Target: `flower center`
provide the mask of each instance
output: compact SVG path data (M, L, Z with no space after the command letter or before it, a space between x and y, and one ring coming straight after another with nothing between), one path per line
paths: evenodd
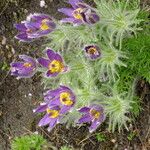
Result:
M59 115L59 111L57 110L52 110L48 108L46 109L48 110L46 110L50 117L51 118L57 118Z
M90 112L91 116L95 119L98 119L100 116L100 112L94 109L91 109Z
M60 102L65 105L69 106L73 104L73 102L70 97L70 93L66 92L62 92L60 95Z
M88 53L92 55L96 53L97 52L96 48L92 47L88 49Z
M27 68L28 68L32 66L32 64L27 62L22 65Z
M73 11L73 15L75 19L81 19L79 20L83 19L83 17L81 13L83 12L83 9L82 8L78 8Z
M53 60L49 65L48 67L51 73L53 73L62 72L64 68L64 67L63 63L57 60Z
M49 20L47 19L43 19L41 23L40 29L43 30L48 30L50 28L47 23Z

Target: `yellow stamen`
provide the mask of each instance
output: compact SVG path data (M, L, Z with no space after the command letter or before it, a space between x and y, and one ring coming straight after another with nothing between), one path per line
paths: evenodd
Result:
M32 64L27 62L22 65L27 68L28 68L32 66Z
M77 9L73 11L73 14L74 18L82 20L83 18L81 12L82 14L83 10L82 8L77 8Z
M49 20L47 19L46 19L42 20L42 22L40 28L42 30L48 30L50 28L47 23Z
M98 119L100 116L100 112L94 109L91 109L90 112L91 116L95 118L96 119Z
M58 73L63 71L64 70L64 66L63 63L57 60L53 60L49 65L48 67L51 73Z
M62 92L60 95L60 102L65 105L69 106L73 104L73 102L70 97L71 96L70 93L66 92Z
M57 110L52 110L48 108L47 108L46 112L47 110L47 112L50 116L50 118L57 118L59 115L59 111Z
M88 53L91 54L95 54L97 52L96 48L92 47L88 49Z

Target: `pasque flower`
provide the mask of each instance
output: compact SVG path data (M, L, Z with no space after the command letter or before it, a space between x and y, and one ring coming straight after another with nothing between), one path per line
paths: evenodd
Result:
M70 109L74 106L75 102L75 96L71 89L65 86L60 86L60 87L54 90L48 90L44 95L45 102L40 104L37 108L33 110L33 112L38 113L46 112L45 116L41 119L38 125L40 126L44 126L49 124L49 129L48 127L49 132L58 122L59 124L60 119L64 117L65 114L69 112Z
M101 57L101 53L100 48L96 45L87 45L89 46L85 46L84 49L86 55L91 59L93 59L93 60L98 58Z
M32 39L41 37L46 35L53 31L56 28L56 24L55 24L50 16L43 14L33 13L35 14L30 14L24 22L23 20L20 24L16 24L14 25L17 30L19 30L19 34L15 36L15 37L21 41L31 41Z
M38 60L39 64L40 64L44 67L48 69L48 71L46 73L46 77L54 77L58 75L60 73L66 72L68 68L69 67L65 66L64 62L61 56L57 53L50 49L48 49L47 48L46 53L48 57L49 58L39 58Z
M80 113L83 113L82 117L80 118L78 122L80 123L84 123L88 122L86 123L91 123L91 127L90 125L89 130L91 132L95 131L100 124L105 120L104 110L102 106L98 105L93 104L95 105L91 105L88 107L83 107L80 109L79 110Z
M48 131L52 130L52 127L53 129L58 122L59 124L60 119L62 118L64 114L63 114L59 111L62 109L58 106L49 107L47 104L48 103L42 103L38 108L34 110L35 113L46 112L46 113L43 118L39 121L38 126L42 126L49 125L48 130Z
M33 59L33 58L26 55L19 55L19 58L23 60L23 61L16 62L12 62L10 65L11 67L10 71L11 69L11 75L17 76L19 78L27 78L31 77L35 74L37 66L36 60Z
M93 24L99 21L99 17L93 9L94 8L92 8L88 5L84 3L82 3L82 0L69 0L69 2L72 6L72 8L64 8L58 9L58 11L63 13L69 17L67 18L65 18L60 21L63 22L67 22L72 23L76 25L85 24L85 23L89 24Z
M68 87L64 86L60 86L60 87L54 90L48 90L48 91L44 93L44 98L46 102L47 102L50 107L52 106L56 106L57 105L61 107L61 113L63 113L63 114L68 112L73 107L75 103L75 95L72 90Z

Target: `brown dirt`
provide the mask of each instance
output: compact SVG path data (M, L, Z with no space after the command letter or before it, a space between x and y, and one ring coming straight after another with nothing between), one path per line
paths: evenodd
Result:
M38 130L42 134L59 149L63 145L71 145L75 149L82 150L146 150L150 149L150 100L150 85L142 80L139 83L137 87L137 92L141 99L142 110L139 116L130 127L130 131L123 131L120 133L116 132L113 134L108 132L104 123L97 131L98 134L100 132L105 134L107 140L103 142L98 142L96 138L96 133L90 134L88 133L88 129L86 125L79 128L74 128L66 129L65 125L58 125L51 133L47 133L44 128L38 128L36 125L39 119L37 115L33 114L32 110L39 101L42 101L42 96L43 88L40 83L40 76L37 75L30 79L25 79L17 80L9 74L9 67L6 66L5 70L0 70L0 135L0 150L10 150L10 140L17 136ZM13 23L18 22L24 19L29 13L38 12L47 13L52 15L58 18L61 18L56 9L65 5L64 1L58 0L46 0L46 4L48 5L48 8L39 8L39 0L0 0L0 41L3 41L5 43L0 43L0 66L6 64L6 65L15 60L18 54L29 54L34 57L40 54L42 50L41 45L45 42L42 38L31 43L20 43L13 38L17 31L13 28ZM132 132L136 132L135 137L131 141L126 137ZM6 44L4 41L4 36L6 39Z

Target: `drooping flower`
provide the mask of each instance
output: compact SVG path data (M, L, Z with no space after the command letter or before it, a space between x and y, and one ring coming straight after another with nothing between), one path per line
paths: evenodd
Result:
M98 46L94 45L89 45L84 48L85 53L89 58L93 60L98 58L102 56L101 55L100 48Z
M46 73L46 77L54 77L58 75L60 73L66 72L68 68L69 67L65 66L64 62L61 56L57 53L50 49L48 49L47 48L46 53L48 57L49 58L39 58L38 60L39 64L40 64L44 67L48 69L48 71Z
M63 113L63 114L68 112L73 107L75 103L75 95L71 89L65 86L60 86L60 87L54 90L49 90L44 94L44 98L47 103L50 103L47 105L52 106L53 106L57 105L61 107L61 113Z
M69 0L69 2L72 6L72 8L64 8L58 9L58 11L63 13L69 17L67 18L65 18L60 21L62 22L66 22L73 23L75 25L86 24L84 23L89 24L93 24L99 21L99 17L93 9L93 8L88 5L84 3L82 3L82 0Z
M49 131L50 131L54 128L57 123L59 123L60 119L64 116L62 115L64 114L60 113L60 108L59 106L47 107L49 106L45 103L43 104L42 104L36 109L33 111L36 113L46 112L46 113L43 118L39 121L38 126L42 126L49 125L48 130Z
M11 75L17 76L19 78L29 78L33 76L35 74L37 66L36 60L33 59L33 58L26 55L19 55L19 58L23 60L22 62L13 62L10 64L11 68L10 71L11 69Z
M91 132L95 131L100 124L105 120L104 110L102 106L98 105L92 105L88 107L83 107L80 109L79 110L80 113L84 113L81 118L80 118L78 122L81 123L87 123L85 122L91 123L91 127L90 125L89 130Z
M23 20L20 24L16 24L14 25L17 30L19 30L19 34L16 36L15 37L21 41L31 41L32 39L41 37L46 35L53 31L56 27L56 24L55 24L50 16L43 14L33 13L35 14L30 14L24 22Z

